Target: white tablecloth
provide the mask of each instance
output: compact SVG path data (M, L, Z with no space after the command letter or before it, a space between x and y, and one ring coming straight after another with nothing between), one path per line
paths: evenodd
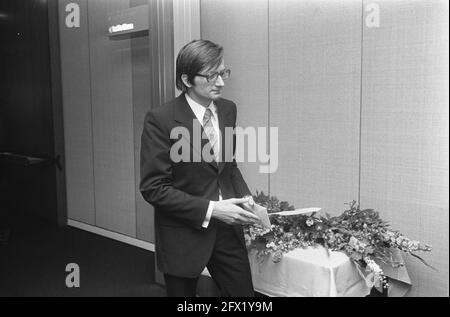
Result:
M322 247L312 248L296 249L284 255L281 261L277 263L273 262L271 257L267 258L261 262L256 255L256 250L250 251L249 256L252 273L253 282L255 290L263 294L270 296L309 297L323 297L350 296L354 297L365 296L370 293L371 289L359 274L353 262L343 253L330 251L329 256L326 250Z
M372 289L359 274L355 264L342 252L326 251L324 247L296 249L284 255L280 262L274 263L271 256L261 261L256 254L256 250L249 251L249 258L254 288L258 292L269 296L286 297L362 297L368 295ZM408 273L405 267L394 269L388 265L383 267L384 273L390 278L388 296L404 296L410 289L411 283ZM212 287L213 282L202 279L200 283L205 290L201 292L200 296L218 296L218 290ZM397 261L403 262L401 252L397 250L393 255ZM203 277L210 277L206 267L202 274Z

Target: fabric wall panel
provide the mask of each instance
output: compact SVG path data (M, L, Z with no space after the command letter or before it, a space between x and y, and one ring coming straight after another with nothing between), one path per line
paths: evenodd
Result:
M268 30L267 1L255 0L240 1L236 0L227 1L213 0L203 0L201 4L201 37L217 43L223 46L225 51L225 63L232 71L231 78L227 80L223 98L232 99L237 105L238 112L237 125L243 128L250 127L268 127L268 115L269 111L268 96ZM239 167L250 189L254 193L258 190L268 193L268 174L260 173L258 160L254 162L240 162Z
M410 296L448 296L448 250L449 246L448 227L449 202L448 197L449 172L448 87L448 4L443 1L378 1L380 12L380 28L364 27L363 62L363 86L361 176L361 207L377 209L382 217L391 222L392 226L411 238L430 243L435 248L431 254L420 254L440 271L431 270L415 259L406 259L413 285Z
M144 200L139 190L140 174L140 159L141 137L143 129L145 115L150 109L150 104L151 96L150 89L151 85L150 72L149 47L149 42L148 35L131 39L132 84L133 114L134 148L135 183L136 219L136 235L139 240L143 240L154 243L154 226L153 207ZM136 6L146 4L148 0L134 0L129 2L131 6Z
M136 236L135 179L133 121L132 86L131 56L130 39L110 39L106 29L108 16L129 7L129 1L113 0L88 1L91 78L93 134L95 198L96 206L96 225L100 227L134 237Z
M94 175L92 133L92 114L90 92L89 45L87 6L87 0L76 1L80 9L80 26L69 28L66 24L66 16L71 13L65 11L66 6L74 1L62 0L59 4L59 22L63 104L65 148L65 165L67 196L67 210L68 218L93 225L95 224Z
M270 125L279 128L279 166L277 171L270 175L271 194L276 195L279 199L289 201L297 207L321 207L324 211L332 214L340 213L346 208L344 204L358 198L360 98L361 42L361 1L277 1L269 1L270 114Z

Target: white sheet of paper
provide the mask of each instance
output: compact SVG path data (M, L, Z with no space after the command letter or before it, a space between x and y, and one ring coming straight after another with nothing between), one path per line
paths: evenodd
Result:
M311 208L306 208L291 210L278 212L272 213L270 214L272 215L274 214L284 216L289 216L293 215L304 214L308 213L317 212L321 210L321 208L315 207L309 207Z

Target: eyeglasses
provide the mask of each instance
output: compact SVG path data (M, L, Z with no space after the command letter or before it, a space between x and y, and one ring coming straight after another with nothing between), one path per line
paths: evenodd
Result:
M209 83L211 83L215 82L218 78L219 74L223 80L225 80L229 78L231 74L231 70L229 69L225 69L219 72L215 72L208 75L198 74L196 74L196 76L200 76L206 78Z

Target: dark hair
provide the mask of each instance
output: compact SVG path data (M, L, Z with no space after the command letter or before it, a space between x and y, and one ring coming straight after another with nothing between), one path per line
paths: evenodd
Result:
M182 48L177 56L176 65L176 86L180 91L186 92L187 88L184 84L181 78L182 74L186 74L188 77L188 82L193 84L193 79L200 71L213 69L219 66L223 59L223 47L208 40L193 40Z

